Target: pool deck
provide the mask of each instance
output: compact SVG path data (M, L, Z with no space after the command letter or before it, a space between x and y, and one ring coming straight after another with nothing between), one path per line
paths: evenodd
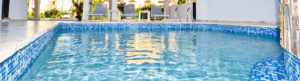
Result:
M77 22L79 21L31 21L27 20L29 21L0 21L0 63L11 56L17 51L25 46L38 37L52 27L54 27L57 23L64 22L72 22L72 23ZM216 24L235 25L244 25L249 26L268 27L277 28L278 26L270 24L258 23L245 23L241 22L237 23L229 22L182 22L184 23L188 23L207 24ZM166 22L156 21L152 21L150 22L117 22L118 23L183 23L181 22ZM97 23L101 22L110 23L117 23L115 22L99 21L83 21L78 23Z
M10 57L15 52L25 46L33 40L38 34L43 32L44 31L45 31L51 27L52 27L58 23L60 23L57 21L11 21L7 22L1 22L0 25L0 62L1 62Z

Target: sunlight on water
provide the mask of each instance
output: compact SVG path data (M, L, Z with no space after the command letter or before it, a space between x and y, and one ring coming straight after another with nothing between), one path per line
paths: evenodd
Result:
M168 80L172 81L183 80L202 80L206 81L215 80L213 81L228 80L241 81L250 80L251 68L252 70L254 64L268 57L280 54L280 46L278 42L274 40L253 36L237 35L228 33L199 31L195 32L191 31L161 31L159 32L100 32L96 33L88 32L74 32L62 33L58 35L56 41L53 41L50 45L41 55L29 71L25 74L21 80L28 81L48 81L75 81L79 80L98 81L116 81L120 80L129 81L146 81L150 80L155 81Z

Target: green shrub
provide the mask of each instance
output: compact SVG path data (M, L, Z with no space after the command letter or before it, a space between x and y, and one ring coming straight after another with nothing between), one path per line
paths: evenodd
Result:
M51 9L40 14L40 18L43 18L41 19L46 18L62 18L63 14L67 12L65 11L60 11L55 8L54 8L52 9Z
M73 6L76 8L72 10L72 13L77 13L76 14L76 16L81 16L83 12L83 0L72 0ZM75 14L73 14L73 15L74 15Z
M45 19L46 18L44 14L45 13L40 13L39 18L41 19Z
M187 2L187 0L178 0L178 4L183 4Z
M126 3L124 2L120 2L120 3L117 7L120 12L123 13L124 11L124 7Z
M34 18L34 13L32 12L27 12L28 15L27 18Z

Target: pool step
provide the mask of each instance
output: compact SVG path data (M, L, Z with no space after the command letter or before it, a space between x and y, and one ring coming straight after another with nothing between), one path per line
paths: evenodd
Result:
M288 77L287 79L286 74L284 67L283 56L281 55L279 56L275 56L265 59L264 60L260 62L255 65L253 70L252 71L252 81L288 81Z

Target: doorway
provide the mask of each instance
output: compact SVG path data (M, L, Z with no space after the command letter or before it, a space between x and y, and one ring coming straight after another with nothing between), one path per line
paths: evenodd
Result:
M8 18L9 12L9 2L11 1L7 0L3 0L2 5L2 19Z

